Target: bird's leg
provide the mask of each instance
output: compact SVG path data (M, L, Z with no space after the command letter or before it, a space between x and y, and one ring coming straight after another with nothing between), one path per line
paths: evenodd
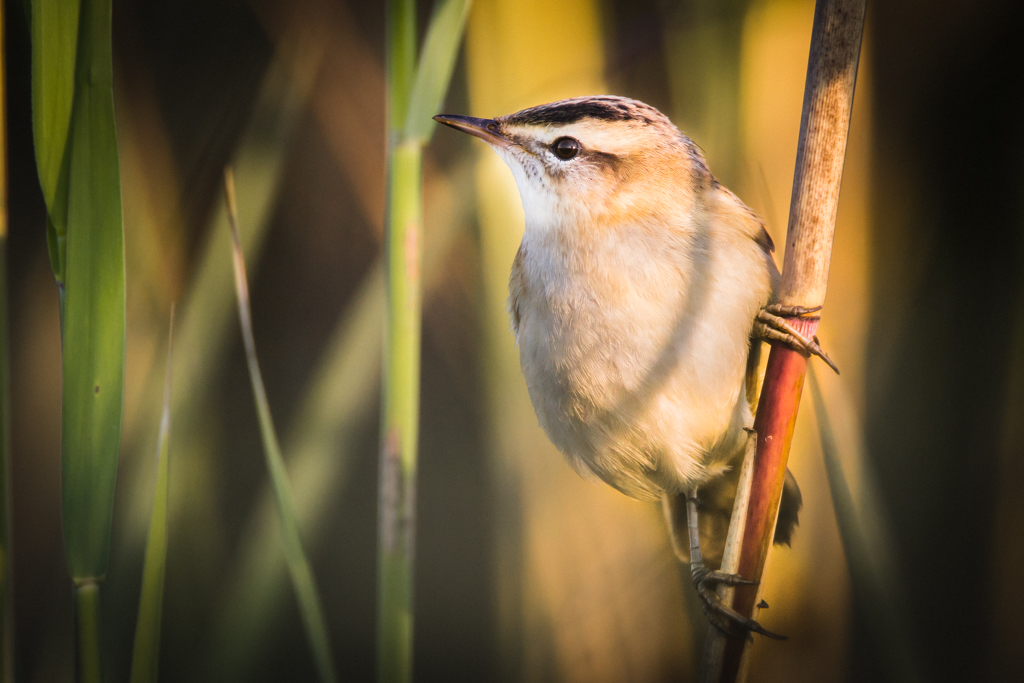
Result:
M691 576L703 610L709 622L728 635L743 637L751 631L776 639L785 639L785 637L771 632L764 628L755 620L745 617L722 603L714 588L720 584L735 586L740 585L755 585L759 582L745 579L737 575L708 569L703 562L698 529L696 491L689 491L686 496L687 523L690 549Z
M818 356L835 372L839 375L839 369L821 348L816 336L809 339L800 334L787 322L786 318L801 318L820 311L822 307L807 308L780 304L770 304L759 311L754 323L754 336L769 342L774 341L785 343L805 356Z

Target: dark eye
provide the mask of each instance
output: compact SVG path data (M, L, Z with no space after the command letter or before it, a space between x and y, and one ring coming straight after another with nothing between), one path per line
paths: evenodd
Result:
M552 150L557 157L563 160L568 160L573 158L579 153L581 146L578 140L570 137L563 137L556 140L552 146Z

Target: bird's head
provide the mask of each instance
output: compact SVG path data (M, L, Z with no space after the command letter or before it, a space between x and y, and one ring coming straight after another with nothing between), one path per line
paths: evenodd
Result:
M696 190L710 179L701 151L658 110L641 102L611 95L569 99L534 107L493 119L446 115L433 117L439 122L481 138L490 144L511 168L521 194L527 225L542 228L567 222L594 225L609 225L674 212L691 211Z

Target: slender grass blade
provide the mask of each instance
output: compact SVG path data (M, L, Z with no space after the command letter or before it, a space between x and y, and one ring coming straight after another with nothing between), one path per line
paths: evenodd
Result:
M297 519L296 506L274 426L264 385L258 363L252 329L250 303L243 250L239 231L233 174L228 168L225 172L225 196L233 243L233 262L240 321L247 361L257 409L265 455L278 506L286 559L304 623L321 680L325 682L337 681L331 654L326 622L311 568L302 545Z
M197 265L178 314L172 405L172 417L178 429L175 445L175 459L181 469L209 469L196 416L209 411L213 393L211 386L219 375L231 336L235 297L232 275L223 268L223 255L230 250L230 231L222 200L214 210L207 233L198 250ZM246 180L238 198L243 213L253 219L241 228L246 258L250 268L258 267L283 174L284 161L324 54L323 39L306 40L294 26L288 26L278 56L271 62L234 156L233 168ZM125 436L125 446L132 454L126 463L149 462L151 435L159 426L159 397L164 378L159 370L147 376L143 409ZM152 480L140 481L137 466L124 470L130 480L128 513L118 517L118 531L126 540L126 547L143 549L151 504ZM212 492L204 483L202 491L193 486L187 498L190 506L202 508L210 506ZM171 491L169 522L173 526L183 511L183 501L176 486Z
M131 683L154 683L158 678L161 624L167 551L167 504L169 485L169 440L171 417L171 395L173 343L174 309L172 304L167 352L167 362L162 413L158 441L156 488L151 514L143 570L143 577L131 668Z
M404 128L406 138L428 140L437 127L431 116L438 114L448 89L464 31L466 21L472 0L445 0L436 8L428 29L412 89Z
M376 408L371 401L379 390L385 293L383 263L374 263L337 325L284 440L297 507L298 522L309 545L323 540L328 528L326 510L347 492L349 474L361 455L354 448L355 433L372 418ZM223 607L213 650L217 655L215 681L246 680L257 660L258 648L283 607L288 578L281 552L274 494L269 487L260 494L260 501L249 519L239 554L240 560ZM448 177L446 190L437 194L452 197L446 202L437 195L426 207L425 224L431 227L424 248L424 287L427 294L441 284L449 256L458 237L467 233L473 203L470 194L456 190L472 182L473 164L467 161Z
M379 263L374 266L352 304L337 326L335 335L315 375L316 379L299 409L298 423L291 426L285 438L285 450L289 455L289 472L296 498L297 521L310 545L325 536L326 508L345 491L348 475L359 457L354 446L357 431L371 418L376 408L373 401L379 383L384 303L383 271ZM267 633L274 626L285 603L288 579L287 563L283 557L277 500L272 484L264 489L243 535L239 564L230 580L212 650L216 653L211 680L226 682L248 680L258 660L257 655Z

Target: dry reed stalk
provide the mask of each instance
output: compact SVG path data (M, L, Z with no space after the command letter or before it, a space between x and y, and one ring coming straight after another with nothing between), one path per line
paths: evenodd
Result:
M865 0L817 0L814 17L780 297L782 304L809 307L824 305L837 210L864 23ZM806 368L807 358L789 347L772 344L754 426L757 441L749 497L737 494L737 505L746 505L738 553L723 558L723 565L734 562L735 572L760 584L736 587L732 607L739 613L756 619L765 566L774 531ZM700 680L730 683L744 680L749 658L750 640L729 638L711 627ZM819 318L793 319L792 326L805 337L814 337Z

